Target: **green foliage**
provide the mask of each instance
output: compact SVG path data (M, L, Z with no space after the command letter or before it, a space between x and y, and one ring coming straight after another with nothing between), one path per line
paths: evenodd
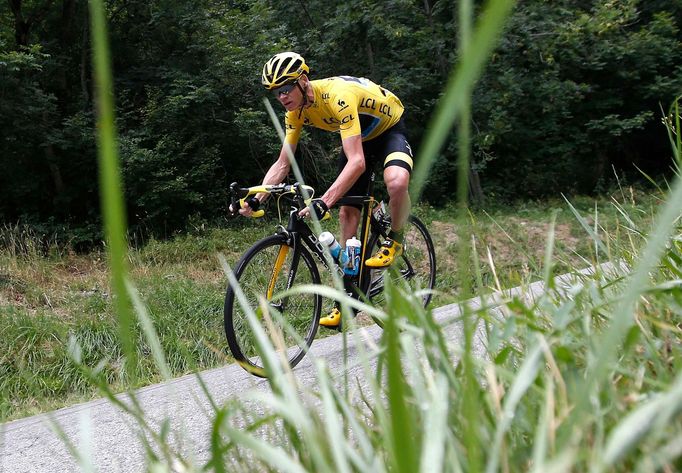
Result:
M50 56L42 53L39 45L24 51L8 51L4 44L0 42L0 127L3 131L0 143L0 161L3 171L0 175L0 220L5 221L15 218L22 212L29 216L39 214L42 209L42 198L38 197L49 185L49 176L41 171L48 166L44 150L50 136L55 134L54 122L57 118L56 98L41 87L38 77L45 67Z
M103 253L98 251L83 256L56 245L46 251L41 245L41 238L25 228L8 228L0 232L0 333L7 334L0 342L0 373L0 399L12 400L0 415L12 418L63 406L95 395L95 390L79 372L69 367L67 347L71 337L80 344L82 362L93 368L102 361L101 374L117 391L132 387L122 367L122 350L117 338L114 308ZM244 219L242 225L227 228L195 227L189 235L177 235L170 239L151 239L129 253L131 272L149 316L158 333L172 376L181 376L194 369L207 369L224 365L228 355L222 325L222 306L225 288L216 253L221 253L232 263L256 240L271 234L274 223ZM552 272L557 274L583 267L592 257L593 244L565 203L565 201L519 202L472 213L471 220L463 231L476 237L481 287L510 287L541 279L547 224L554 209L565 209L558 214L556 242L553 251ZM644 194L641 190L626 190L632 202L614 194L618 202L587 197L572 198L571 205L586 220L599 222L598 236L632 260L628 228L640 229L649 225L661 196ZM424 218L436 245L438 272L434 307L459 300L462 290L456 257L459 241L454 235L459 227L454 223L456 208L452 205L441 209L417 207L415 213ZM136 334L140 363L140 384L148 384L160 379L161 374L148 355L151 349L145 339ZM512 349L499 345L504 330L516 330L520 319L515 319L492 338L491 352L502 362L514 356ZM577 351L582 339L567 335L562 341L564 359ZM673 274L682 275L682 258L673 250L665 263ZM66 373L59 393L48 380L54 372ZM673 297L660 303L676 303ZM493 264L487 259L488 251L492 254ZM633 240L636 247L640 244L640 237ZM41 333L40 337L23 335ZM476 284L473 273L470 284ZM338 228L324 228L338 232Z
M312 79L341 74L366 76L395 92L407 107L406 117L413 149L420 149L427 124L458 55L457 1L449 0L370 2L363 0L336 2L312 0L297 5L259 0L218 4L205 0L110 1L106 4L113 52L116 104L127 209L133 231L165 237L186 228L190 218L214 219L225 214L226 187L231 181L259 182L281 146L261 102L260 70L265 59L280 50L298 50L309 60ZM511 17L502 40L475 91L472 103L472 164L486 196L512 198L603 189L612 177L612 165L622 175L635 176L634 165L653 176L670 171L665 135L656 117L682 89L681 7L677 1L532 0L519 3ZM0 179L0 221L76 229L100 222L95 154L90 48L86 4L51 2L49 11L28 31L29 46L15 44L13 15L3 9L0 36L0 120L3 132L0 153L4 171ZM328 186L335 176L338 136L311 131L300 147L304 175L316 188ZM436 203L452 199L458 155L458 142L453 135L442 149L427 182L425 197ZM101 241L101 234L79 231L78 240ZM24 2L25 14L38 6Z
M96 392L84 376L73 364L67 347L71 338L79 344L81 361L88 366L100 366L100 376L117 389L134 387L123 365L123 351L119 341L111 297L100 291L73 289L65 302L71 315L67 321L47 307L34 311L0 304L0 330L4 335L0 341L0 400L0 419L39 412L53 406L61 407L67 400L93 396ZM158 271L140 282L146 304L150 307L152 322L161 335L160 342L168 361L172 376L181 376L198 367L216 367L225 361L221 321L223 288L211 283L197 283L184 278L172 279ZM141 335L135 342L138 359L139 381L145 385L159 379L159 373L149 355L152 349ZM41 290L35 295L31 295L32 287L21 288L26 298L42 299L46 297Z
M419 298L387 283L387 311L367 308L387 324L380 344L368 344L358 329L342 335L355 337L367 386L356 391L347 377L340 388L333 383L324 359L317 359L310 370L318 379L313 392L305 391L278 358L266 332L248 311L271 389L244 400L218 406L200 379L213 409L210 456L205 465L194 465L195 458L174 450L169 441L170 422L150 425L136 403L122 403L83 360L80 344L73 342L68 346L78 368L101 386L108 399L137 420L148 461L155 469L279 471L499 471L646 471L671 470L679 464L682 398L682 378L679 373L680 345L673 343L680 331L678 325L681 295L678 265L682 260L671 232L679 233L679 204L682 199L682 182L678 179L652 229L626 225L624 234L599 236L600 225L591 226L575 207L571 208L594 241L595 257L604 256L614 262L610 269L596 268L592 273L576 272L569 278L550 280L551 266L543 271L546 284L541 293L496 291L490 294L481 284L478 310L461 303L462 311L452 322L464 326L465 343L447 343L444 329L432 312L423 309ZM144 307L130 286L144 337L159 369L169 377L162 347ZM446 97L467 77L478 75L473 48L464 48L466 66L453 75ZM122 241L121 214L114 212L117 199L107 199L107 215L118 227L107 220L109 241ZM510 3L492 1L486 5L492 20L501 19ZM640 123L642 117L627 121L611 116L621 133ZM329 287L293 287L288 294L312 290L329 295ZM125 266L113 264L113 278L126 278ZM495 21L482 24L476 31L494 31ZM113 179L116 167L103 165L103 171ZM551 265L552 246L550 242L543 261ZM99 79L107 77L106 61L101 61ZM480 283L479 263L474 254L471 261ZM97 60L107 57L100 41ZM459 137L468 145L468 126ZM475 354L474 331L481 340ZM144 347L130 338L121 342ZM111 118L111 108L104 108L103 116ZM436 129L449 119L442 114ZM369 362L378 357L376 373ZM211 302L201 300L200 307L211 307ZM470 236L460 228L460 240ZM460 166L460 179L469 171ZM466 202L458 202L461 213ZM72 447L75 457L83 455ZM236 286L233 274L226 274Z
M545 195L558 189L592 191L600 179L610 179L612 165L631 174L635 171L632 164L655 173L665 170L670 164L668 147L663 139L665 131L654 117L660 114L660 104L668 104L681 88L679 7L672 1L652 12L644 2L631 0L623 2L585 2L565 1L550 4L546 2L523 2L512 17L506 35L474 97L474 116L479 130L475 137L474 148L489 183L506 195Z
M0 329L4 335L0 343L3 355L0 365L0 392L2 392L0 407L0 416L4 417L16 409L19 403L23 410L35 408L34 403L67 396L75 391L83 391L87 389L87 382L78 375L66 352L65 346L62 340L65 333L65 327L58 319L41 313L31 314L5 306L0 308ZM96 360L90 356L91 361Z

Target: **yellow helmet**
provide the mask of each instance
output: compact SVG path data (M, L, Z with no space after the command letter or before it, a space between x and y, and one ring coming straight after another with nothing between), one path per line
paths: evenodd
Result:
M309 69L305 62L304 58L300 55L294 52L285 52L274 55L263 67L261 83L268 89L274 89L297 79L303 74L309 72Z

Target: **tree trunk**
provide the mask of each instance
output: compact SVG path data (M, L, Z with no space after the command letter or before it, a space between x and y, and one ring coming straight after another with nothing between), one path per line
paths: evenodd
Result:
M10 7L15 19L15 39L17 47L26 46L28 45L28 39L30 27L29 23L24 20L21 9L22 5L22 0L9 0Z
M470 202L477 204L482 204L484 200L484 194L481 185L480 181L480 177L478 173L475 169L471 168L470 167L469 184Z
M50 144L45 148L45 152L46 158L54 186L56 197L63 193L65 188L60 169L56 161L56 157L54 149L54 146Z
M22 0L8 0L10 8L15 18L15 39L17 44L17 48L28 46L31 27L35 24L41 22L49 10L54 0L46 0L44 4L38 8L25 19L22 10Z
M81 52L80 76L81 88L83 99L83 110L90 110L90 101L89 84L88 80L89 76L89 72L88 68L89 64L89 25L88 21L85 21L83 30ZM87 10L86 12L86 18L87 16Z
M367 40L366 47L368 59L368 64L370 68L370 77L374 77L376 76L375 71L374 56L373 49L371 43Z
M449 72L447 63L441 47L438 45L433 52L436 64L442 77L447 78ZM424 8L428 21L428 23L434 34L436 33L433 19L432 10L433 10L432 6L428 0L424 0Z

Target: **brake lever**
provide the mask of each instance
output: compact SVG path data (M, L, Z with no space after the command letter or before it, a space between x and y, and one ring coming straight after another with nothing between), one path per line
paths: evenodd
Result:
M228 208L228 216L233 218L239 216L239 212L240 206L238 195L238 189L239 187L237 182L230 183L230 204Z
M248 196L255 194L255 191L250 193L249 189L240 189L237 182L233 182L230 186L231 201L230 206L228 213L231 217L235 217L240 215L239 210L242 208L245 201ZM262 217L265 213L263 209L252 211L251 218L258 218ZM243 191L247 191L247 195L243 198L239 198L239 193Z

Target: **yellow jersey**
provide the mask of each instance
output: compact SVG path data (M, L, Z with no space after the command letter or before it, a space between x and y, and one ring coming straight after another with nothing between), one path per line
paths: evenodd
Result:
M339 132L342 139L360 134L363 142L375 138L398 122L403 114L404 108L399 98L389 91L367 79L347 76L340 76L324 79L310 81L314 95L314 101L301 112L297 110L287 112L285 117L286 143L294 145L298 143L303 126L312 126L328 131Z

